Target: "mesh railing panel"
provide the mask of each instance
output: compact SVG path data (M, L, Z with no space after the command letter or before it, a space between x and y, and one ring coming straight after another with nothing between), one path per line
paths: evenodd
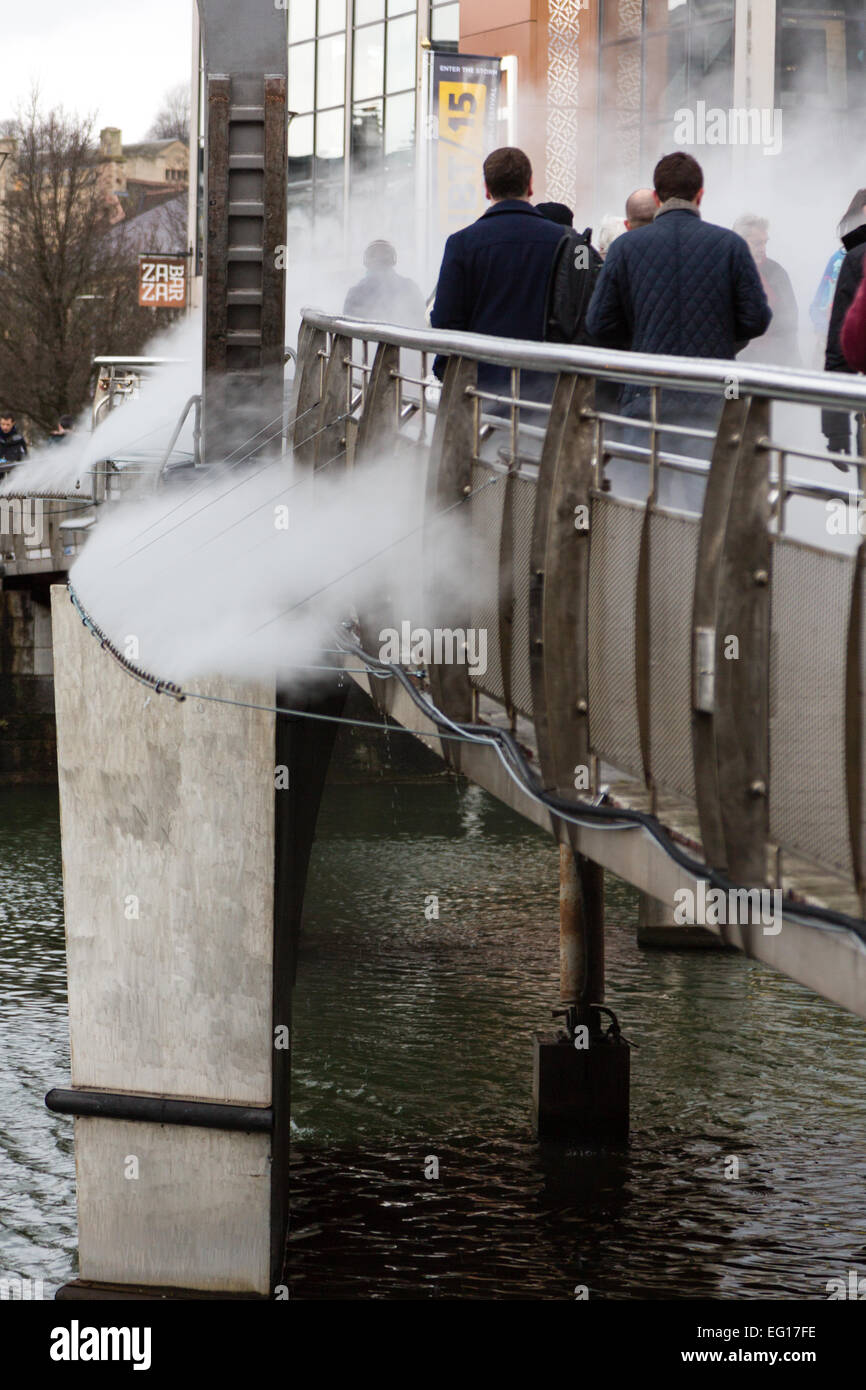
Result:
M589 658L588 683L589 728L592 751L621 770L643 779L637 708L635 669L635 615L637 573L644 508L602 496L595 496L591 515L588 633Z
M649 522L650 688L650 768L656 786L695 799L691 728L692 719L691 676L692 610L700 525L699 519L657 511Z
M847 633L854 562L851 557L820 551L785 537L775 542L772 581L770 691L770 836L782 848L835 870L850 874L852 866L848 831L844 734Z

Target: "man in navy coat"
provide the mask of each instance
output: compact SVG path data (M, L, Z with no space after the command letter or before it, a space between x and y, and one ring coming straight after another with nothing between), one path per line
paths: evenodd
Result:
M555 252L564 229L547 220L529 201L533 193L531 164L524 151L506 146L488 155L483 167L486 195L492 206L473 224L451 235L446 243L431 319L433 328L475 332L516 339L543 341L546 292ZM548 374L523 371L520 384L521 397L538 400L549 399L554 379ZM478 388L499 393L510 391L510 369L479 363ZM433 370L441 380L447 359L436 357Z

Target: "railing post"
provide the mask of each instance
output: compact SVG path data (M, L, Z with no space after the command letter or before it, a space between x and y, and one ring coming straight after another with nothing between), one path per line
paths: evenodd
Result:
M304 323L299 336L297 368L297 382L291 426L293 457L296 464L302 467L312 467L315 461L316 437L319 426L319 408L323 393L324 364L322 355L327 349L327 334Z
M391 374L399 369L400 349L389 344L378 343L368 382L355 445L354 469L372 468L386 459L393 459L397 436L396 407L397 379ZM359 618L362 647L373 655L377 654L380 648L379 634L383 629L394 625L393 598L383 583L369 586ZM388 682L370 681L370 697L380 713L387 714L390 694L384 687Z
M708 477L701 523L693 605L692 636L692 729L694 780L704 856L708 864L721 868L727 863L716 755L716 695L714 681L717 647L717 630L720 576L728 514L749 402L744 397L725 402L719 425Z
M347 405L351 368L346 366L346 358L352 359L352 339L337 334L332 340L330 356L325 373L314 451L314 465L317 472L323 469L334 469L346 452L347 428Z
M365 397L364 407L360 418L357 442L357 455L359 467L366 461L372 461L388 452L392 451L397 433L396 418L396 402L398 383L392 373L399 370L400 360L400 349L389 344L378 343Z
M539 471L530 562L530 668L540 771L546 789L570 797L580 785L589 787L588 668L588 599L592 469L594 452L593 381L573 375L561 375L557 381Z
M448 360L431 446L426 503L428 525L425 532L424 558L431 594L441 593L443 585L454 580L448 569L451 546L445 542L453 533L455 513L459 505L470 497L472 489L472 465L475 452L475 403L466 391L477 384L477 363L465 358L453 357ZM467 666L462 664L444 665L431 664L429 675L432 698L435 704L453 720L465 722L472 719L473 693ZM442 740L441 749L445 761L460 770L460 744ZM463 613L455 615L455 626L463 622ZM448 516L437 520L447 510Z
M759 887L767 882L769 761L770 562L768 458L760 442L769 435L770 417L769 401L751 399L730 501L720 582L716 657L718 713L717 718L718 783L723 786L722 811L728 873L738 882ZM739 658L727 659L725 644L729 635L738 637Z

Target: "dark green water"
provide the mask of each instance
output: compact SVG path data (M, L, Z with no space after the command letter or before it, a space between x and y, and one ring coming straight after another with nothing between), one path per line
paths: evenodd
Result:
M475 789L434 783L329 788L312 869L295 1005L293 1210L289 1276L293 1297L570 1299L585 1284L592 1298L826 1298L825 1281L855 1268L866 1275L866 1027L797 986L734 955L641 952L635 944L636 903L631 892L613 881L608 890L608 997L635 1049L632 1059L632 1140L624 1152L556 1154L539 1150L528 1132L532 1031L546 1026L557 999L557 857L553 844ZM55 799L47 793L3 792L0 809L0 1272L45 1279L47 1292L75 1272L74 1166L70 1123L43 1110L43 1092L68 1078L58 821ZM425 919L425 901L439 898L439 920ZM725 1179L726 1159L739 1159L739 1178ZM430 1157L438 1159L439 1178L424 1178Z

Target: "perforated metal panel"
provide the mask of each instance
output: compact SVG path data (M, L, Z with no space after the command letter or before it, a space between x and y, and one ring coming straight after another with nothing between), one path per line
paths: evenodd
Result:
M530 588L530 560L537 484L533 481L516 476L512 481L513 570L514 607L513 612L512 641L511 695L513 704L517 710L531 718L533 714L532 692L530 674L529 600Z
M649 535L650 671L650 768L655 784L693 799L695 795L691 731L691 647L692 609L700 524L699 519L657 511L651 518Z
M476 463L472 471L473 496L468 503L471 521L472 595L471 624L478 632L487 631L487 671L470 679L477 689L502 703L505 699L501 662L498 594L500 547L505 498L505 476Z
M637 710L635 674L635 600L643 507L606 497L594 497L590 535L589 611L588 620L589 665L588 676L589 733L592 751L617 768L643 779Z
M845 733L845 681L847 638L854 561L851 557L819 551L784 537L775 544L773 564L770 693L770 835L784 849L845 873L851 872L846 796Z

